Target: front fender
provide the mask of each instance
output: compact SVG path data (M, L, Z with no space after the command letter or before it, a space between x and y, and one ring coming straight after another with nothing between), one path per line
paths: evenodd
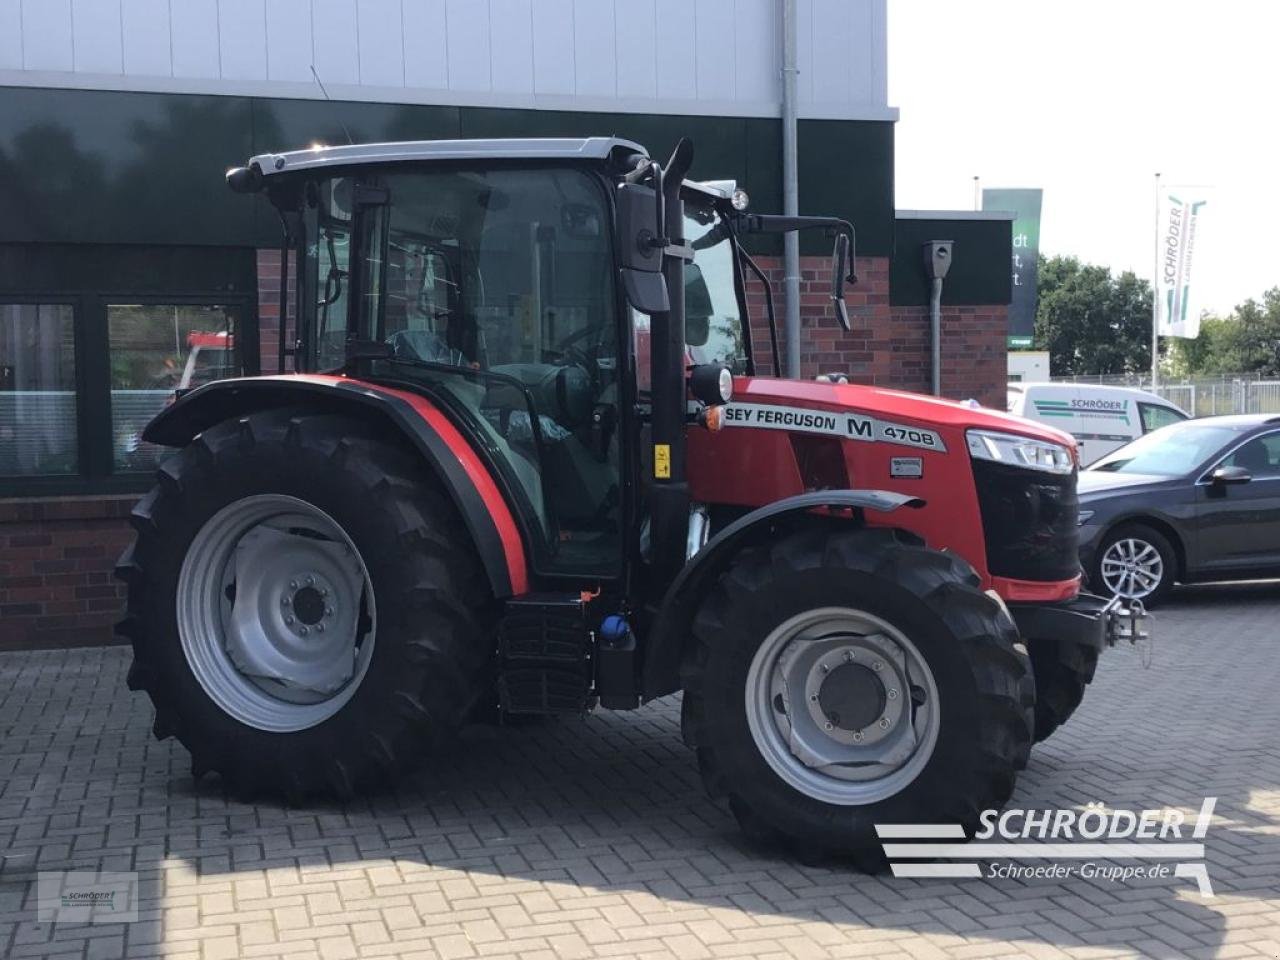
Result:
M146 441L172 447L184 447L203 430L224 420L274 408L299 405L320 412L353 414L382 421L403 437L439 480L457 508L472 537L495 597L501 598L528 591L528 576L525 549L514 515L487 466L454 423L430 399L405 390L335 376L299 374L215 381L183 394L148 425L142 436Z
M680 669L697 601L704 596L738 551L777 530L778 526L823 509L841 511L830 516L833 522L860 523L864 510L888 513L903 508L917 509L925 505L922 499L890 491L874 490L829 490L806 493L782 499L750 512L719 531L681 570L666 591L645 645L641 676L642 698L648 700L674 692L680 688Z

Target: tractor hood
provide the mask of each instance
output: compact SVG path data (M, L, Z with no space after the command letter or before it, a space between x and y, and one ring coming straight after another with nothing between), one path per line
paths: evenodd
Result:
M859 384L840 384L817 381L790 380L762 377L739 377L734 380L734 403L765 403L827 410L850 411L942 429L985 429L1013 433L1074 448L1077 443L1070 434L1018 416L953 400Z

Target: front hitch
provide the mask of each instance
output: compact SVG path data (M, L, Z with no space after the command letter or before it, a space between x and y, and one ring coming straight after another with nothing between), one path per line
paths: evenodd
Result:
M1119 641L1128 640L1131 645L1150 639L1150 635L1146 628L1148 615L1141 600L1123 598L1117 595L1110 600L1102 612L1106 622L1105 640L1108 646L1115 646Z

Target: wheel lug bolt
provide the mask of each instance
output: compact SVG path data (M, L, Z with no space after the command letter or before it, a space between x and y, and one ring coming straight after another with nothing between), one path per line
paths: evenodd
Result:
M305 580L306 586L310 586L314 585L314 577L308 575Z
M854 654L850 651L845 651L844 658L845 662L851 662L854 658Z
M300 628L300 632L303 636L308 634L308 627L304 625Z
M897 698L899 694L897 689L890 689L887 693L888 699L892 700Z
M877 660L873 662L872 666L874 670L879 671L884 667L882 661Z
M824 674L829 672L830 670L830 666L823 664L821 668Z
M298 588L298 584L296 580L291 580L289 584L290 589L296 590Z
M317 632L325 632L325 626L322 622L316 626Z
M287 607L291 605L291 599L287 596L281 598L281 605Z
M322 588L318 591L322 597L327 597L328 593L327 588Z
M816 703L819 699L818 694L810 694L810 701Z
M889 718L885 717L879 721L879 725L881 729L886 729L890 726L890 722Z
M333 607L326 607L325 616L332 616L334 612Z
M833 729L833 724L829 721L824 724L825 730L829 731Z
M861 730L853 732L852 739L856 742L860 742L863 738L863 734Z
M294 619L292 616L288 616L285 618L287 624L291 625L294 623Z

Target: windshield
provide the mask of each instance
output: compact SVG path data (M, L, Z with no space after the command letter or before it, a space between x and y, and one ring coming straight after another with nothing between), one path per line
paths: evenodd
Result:
M1230 428L1194 421L1187 421L1165 427L1143 436L1109 454L1087 469L1095 471L1175 477L1188 474L1205 464L1237 434Z
M696 250L694 263L686 266L685 277L686 340L693 364L718 363L727 365L734 374L745 374L747 370L747 353L735 280L735 250L733 240L713 207L687 197L685 206L684 231L686 243ZM713 240L708 246L700 246L699 241Z

